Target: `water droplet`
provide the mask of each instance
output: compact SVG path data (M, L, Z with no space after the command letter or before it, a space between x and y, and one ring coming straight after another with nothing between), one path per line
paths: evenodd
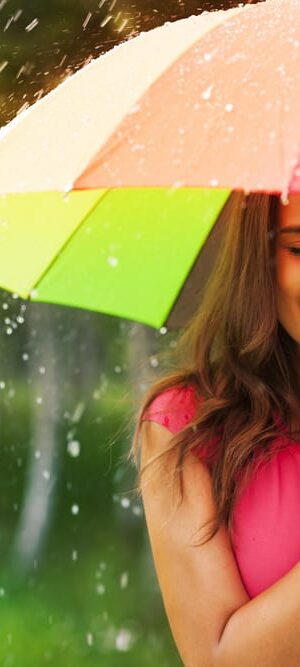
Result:
M92 16L92 12L88 12L88 13L82 25L83 29L84 31L86 27L90 20Z
M204 56L204 60L207 61L207 62L212 60L212 54L210 53L205 53Z
M77 504L73 504L71 508L71 513L74 515L78 515L79 511L79 506Z
M120 585L121 589L125 589L127 587L128 583L128 572L124 572L121 574L120 581Z
M213 187L215 187L219 185L219 183L218 179L214 178L210 180L210 185Z
M129 498L124 497L124 498L121 499L120 503L123 508L127 508L130 507L130 502Z
M25 27L25 30L28 32L32 31L37 25L38 25L39 21L36 17L32 22Z
M29 354L28 353L24 353L22 354L22 358L24 361L28 361L29 357Z
M77 550L73 550L72 553L72 559L73 561L77 561L78 559L78 552Z
M118 266L119 262L118 258L111 256L109 257L108 257L107 261L110 266L114 267Z
M50 478L50 472L48 470L44 470L42 474L43 474L43 477L47 480L51 479Z
M165 335L166 334L168 330L167 327L164 326L160 328L159 332L161 335Z
M70 440L72 441L68 442L67 449L68 453L74 458L78 457L80 453L80 444L79 442L75 440Z
M210 99L212 90L214 86L214 84L212 84L204 91L203 91L201 95L202 99L206 100Z
M94 642L92 633L87 633L86 638L87 644L90 646L92 646Z
M289 204L288 193L286 192L282 192L280 198L281 204L285 206Z
M142 510L141 506L137 505L134 505L132 508L132 510L133 514L137 516L141 516L142 514Z
M0 388L1 390L5 388L6 384L5 381L0 381Z
M117 650L122 651L128 651L131 647L133 643L133 638L132 633L128 630L124 628L121 628L116 637L115 645Z
M105 590L105 585L101 583L98 583L96 586L96 590L97 594L101 595L104 594L106 589Z
M108 23L113 17L112 15L107 15L109 16L106 16L102 22L101 21L100 27L105 27Z
M225 110L228 112L232 112L234 107L232 103L229 103L225 105Z

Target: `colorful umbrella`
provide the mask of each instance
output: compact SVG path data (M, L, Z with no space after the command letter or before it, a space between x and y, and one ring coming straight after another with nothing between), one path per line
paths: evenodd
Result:
M200 274L204 266L210 266L223 225L215 225L232 190L261 191L287 194L300 191L299 159L300 155L300 70L299 66L300 20L298 0L268 0L223 11L206 12L152 30L116 47L111 51L88 64L0 130L0 251L0 286L33 300L91 309L135 320L155 327L184 325L192 290L186 289L188 284L201 286Z

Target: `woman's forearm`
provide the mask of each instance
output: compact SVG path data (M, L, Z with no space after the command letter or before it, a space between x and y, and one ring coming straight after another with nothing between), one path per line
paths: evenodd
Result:
M235 611L226 623L217 647L216 656L216 667L252 667L256 664L260 667L299 667L300 663L300 562L298 562L288 573L266 590Z

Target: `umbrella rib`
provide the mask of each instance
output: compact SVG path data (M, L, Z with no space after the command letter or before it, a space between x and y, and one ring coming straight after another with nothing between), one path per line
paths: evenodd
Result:
M87 217L91 215L98 205L100 200L102 201L108 194L112 188L108 188L106 191L97 201L89 210L84 217L78 226L73 231L65 242L64 242L55 255L51 260L45 269L34 284L32 290L38 290L38 286L62 253L63 253L66 248L78 232L83 225L87 218Z

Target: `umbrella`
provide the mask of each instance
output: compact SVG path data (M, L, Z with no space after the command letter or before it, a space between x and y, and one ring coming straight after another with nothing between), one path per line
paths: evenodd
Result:
M299 67L300 25L298 0L267 0L255 5L246 5L224 11L206 12L156 28L116 47L74 74L0 130L0 286L33 300L86 308L139 321L154 327L183 325L191 310L191 295L203 285L225 226L221 216L233 190L260 191L286 195L300 190L300 125L300 71Z

